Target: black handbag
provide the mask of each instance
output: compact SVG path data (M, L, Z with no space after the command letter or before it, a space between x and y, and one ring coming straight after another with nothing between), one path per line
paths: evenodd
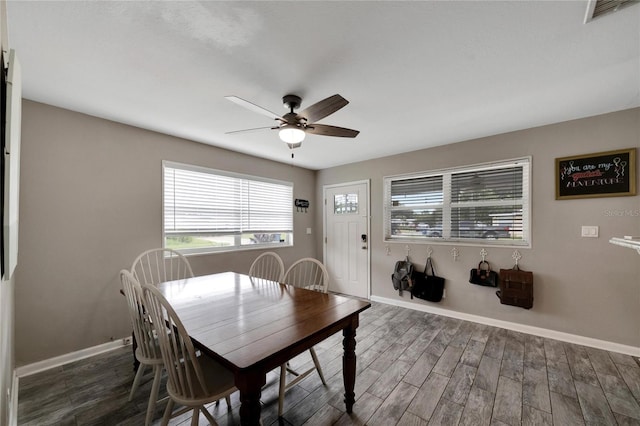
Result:
M415 297L433 302L440 302L443 295L444 285L445 279L441 277L436 276L431 257L428 256L425 267L424 272L413 271L412 278L413 285L411 291L411 297ZM431 275L429 275L429 270L430 268Z
M479 263L478 268L471 269L469 281L470 283L483 286L496 287L498 286L498 275L495 271L491 270L489 263L485 259Z

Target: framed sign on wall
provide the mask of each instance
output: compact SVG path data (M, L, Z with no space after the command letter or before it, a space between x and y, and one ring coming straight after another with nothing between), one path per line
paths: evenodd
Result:
M602 197L623 196L631 196L636 195L636 148L611 151L555 159L556 187L556 200L568 199Z

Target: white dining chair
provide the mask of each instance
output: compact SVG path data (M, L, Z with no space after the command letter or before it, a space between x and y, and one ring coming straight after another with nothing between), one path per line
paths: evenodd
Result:
M278 282L282 282L285 271L284 263L278 254L274 252L265 252L258 256L253 262L250 267L249 274L252 277L267 280Z
M139 363L129 396L128 401L132 401L133 396L139 385L144 374L147 365L153 368L153 380L146 413L145 422L146 426L150 425L153 418L153 413L158 400L159 390L163 368L163 361L157 338L155 336L148 312L145 306L142 289L139 283L129 271L125 270L120 270L120 277L126 299L129 314L133 327L133 333L136 339L137 345L135 356Z
M327 294L329 283L329 275L323 263L314 258L304 258L296 261L288 268L283 279L284 283L299 287L322 292Z
M192 410L192 425L196 425L201 411L212 425L218 425L205 406L222 398L226 399L229 411L231 408L229 396L238 389L234 386L234 376L232 372L213 359L195 350L193 343L182 322L173 308L156 286L147 283L143 288L146 304L154 324L165 368L168 376L167 385L167 391L170 399L167 405L161 424L166 426L171 418ZM174 404L182 405L184 408L172 414Z
M167 248L156 248L141 253L134 261L132 265L131 272L141 285L148 284L157 284L168 281L193 277L194 275L188 259L180 253L174 250Z
M327 293L329 282L329 275L324 265L316 259L312 258L303 258L293 263L286 271L283 279L283 283L301 288ZM279 396L278 405L278 416L282 416L284 405L284 397L287 390L315 371L317 371L322 383L326 386L326 384L320 364L314 348L308 349L313 362L313 367L303 372L298 372L292 369L288 362L281 365L280 370ZM286 382L286 372L288 372L296 376L292 381Z

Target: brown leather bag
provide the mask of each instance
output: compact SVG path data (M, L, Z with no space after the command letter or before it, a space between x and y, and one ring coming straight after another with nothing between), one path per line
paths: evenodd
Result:
M533 304L533 273L528 271L521 270L515 266L514 269L500 269L499 289L496 294L499 298L501 303L521 307L527 309L531 308Z

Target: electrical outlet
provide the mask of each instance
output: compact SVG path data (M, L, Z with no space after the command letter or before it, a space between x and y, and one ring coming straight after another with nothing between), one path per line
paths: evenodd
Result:
M126 337L122 339L122 343L124 347L125 346L131 344L132 344L132 338L130 337Z
M442 298L446 298L446 289L443 289L443 293Z
M597 226L585 226L583 225L581 229L581 236L584 237L593 238L597 238L599 233L599 227Z

